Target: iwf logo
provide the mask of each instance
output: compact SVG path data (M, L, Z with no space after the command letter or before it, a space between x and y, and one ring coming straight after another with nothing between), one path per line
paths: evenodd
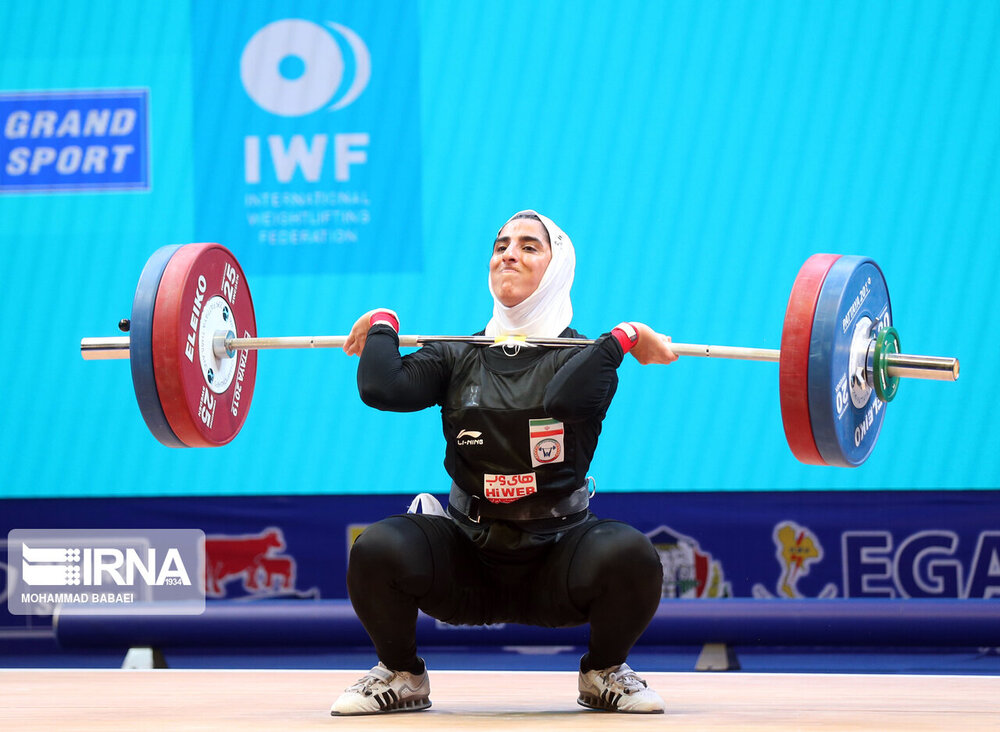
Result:
M245 91L258 106L272 114L289 118L306 116L324 108L333 111L343 109L359 98L372 76L369 50L359 35L346 26L328 21L326 27L302 19L286 19L269 23L254 34L243 49L240 61L240 76ZM286 141L280 134L269 134L264 142L258 134L244 137L244 170L246 183L257 184L262 182L262 149L269 151L277 183L291 183L298 173L309 183L320 183L330 138L325 130L312 135L311 140L299 132ZM367 132L341 132L333 135L333 156L336 182L350 182L352 165L365 165L370 137ZM353 69L349 75L338 37L350 51ZM345 75L351 78L345 85Z
M240 61L240 76L246 92L260 107L273 114L290 117L303 116L317 111L329 104L328 110L335 111L352 104L367 87L371 73L370 53L363 39L349 27L333 22L326 22L325 26L301 19L286 19L273 22L260 29L245 46ZM338 39L349 49L353 58L353 72L346 88L342 90L347 65Z

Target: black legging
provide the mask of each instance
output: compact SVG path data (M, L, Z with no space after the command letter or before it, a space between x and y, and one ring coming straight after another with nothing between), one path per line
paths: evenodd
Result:
M621 664L654 615L662 593L662 568L658 555L646 536L622 522L593 519L565 532L558 541L505 554L483 551L449 518L418 515L392 516L367 528L352 547L347 578L349 594L356 613L372 640L379 658L389 669L418 672L423 668L416 651L416 624L418 608L435 618L455 624L510 622L559 627L591 623L589 650L581 663L587 671Z

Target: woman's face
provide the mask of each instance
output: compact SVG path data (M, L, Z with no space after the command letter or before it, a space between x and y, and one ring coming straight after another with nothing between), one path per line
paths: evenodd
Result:
M552 257L548 234L541 222L533 219L520 218L508 222L500 232L495 242L490 264L490 283L497 298L505 307L512 307L522 302L536 290Z

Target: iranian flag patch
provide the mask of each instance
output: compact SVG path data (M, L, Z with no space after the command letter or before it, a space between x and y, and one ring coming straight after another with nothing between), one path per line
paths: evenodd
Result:
M565 453L564 444L564 424L552 418L544 418L542 419L529 419L530 448L533 467L563 462Z

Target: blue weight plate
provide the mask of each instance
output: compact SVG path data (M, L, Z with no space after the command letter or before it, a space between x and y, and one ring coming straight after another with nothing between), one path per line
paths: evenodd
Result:
M877 440L885 414L885 403L877 399L874 390L852 378L852 342L864 347L879 327L891 325L891 309L887 285L880 269L873 260L861 256L843 256L831 267L824 281L816 306L809 351L808 385L811 426L817 447L826 464L847 467L858 467L869 457Z
M129 346L129 355L134 388L139 407L147 426L156 439L168 447L187 447L176 436L167 422L161 404L155 380L152 351L153 318L157 292L162 275L169 261L182 245L170 245L156 250L147 262L141 274L132 304Z

